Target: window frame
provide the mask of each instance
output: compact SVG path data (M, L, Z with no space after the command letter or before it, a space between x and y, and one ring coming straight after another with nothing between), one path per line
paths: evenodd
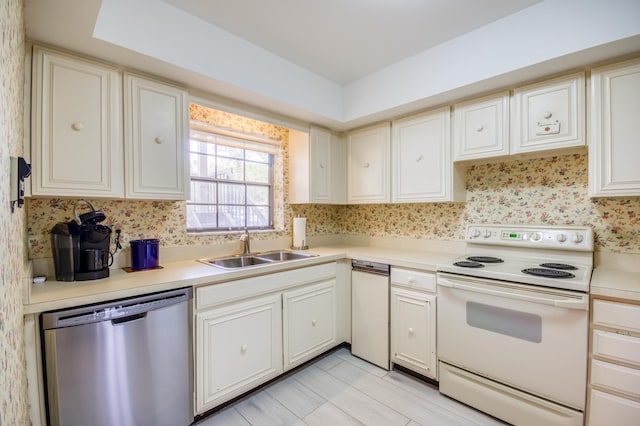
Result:
M267 139L258 135L246 135L229 131L225 129L221 130L202 122L192 121L190 125L189 140L190 186L195 182L213 183L215 187L215 203L196 202L192 200L195 191L192 187L190 199L186 201L186 224L187 232L196 233L241 231L245 229L252 230L275 230L274 217L275 195L274 191L275 179L275 170L274 165L280 142L271 140L261 142L260 138ZM194 227L189 225L189 212L190 206L214 206L216 227L204 226ZM232 159L242 162L244 180L216 178L218 171L218 158ZM244 204L225 204L220 202L221 184L243 185ZM213 157L215 165L214 177L192 174L191 164L193 155ZM220 226L220 217L221 207L235 207L244 208L244 224L237 226ZM268 178L266 183L247 181L246 172L248 163L265 164L268 169ZM250 216L249 211L252 206L259 207L267 207L267 224L263 226L249 226L247 222ZM268 205L248 203L247 193L251 187L258 187L267 188L268 198ZM242 159L218 154L218 146L225 146L238 148L243 150ZM194 140L201 143L210 143L216 146L214 154L204 153L200 150L194 150L191 145ZM266 162L248 159L247 152L257 152L268 155ZM207 140L193 137L196 132L200 135L207 135ZM265 149L259 149L263 143Z

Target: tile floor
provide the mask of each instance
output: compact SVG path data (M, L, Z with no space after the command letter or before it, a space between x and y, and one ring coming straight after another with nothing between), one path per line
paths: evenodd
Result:
M405 425L409 426L428 425L504 425L500 421L440 394L434 386L397 371L386 371L351 355L348 349L341 348L287 377L274 383L197 423L196 426L297 425L339 426L344 425Z

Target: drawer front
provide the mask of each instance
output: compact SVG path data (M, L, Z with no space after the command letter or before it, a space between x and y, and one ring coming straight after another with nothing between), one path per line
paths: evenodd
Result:
M593 360L591 368L591 384L597 386L625 393L631 397L640 398L640 370L634 369L597 360Z
M391 267L391 283L413 288L431 292L436 292L435 274L433 273L419 271L408 269L397 268Z
M592 389L590 393L590 401L589 418L587 424L591 426L628 425L637 424L637 421L640 416L640 403L596 390Z
M614 360L631 364L640 367L640 338L599 330L594 330L593 335L593 355L605 357Z
M595 299L593 303L593 321L594 325L618 328L633 332L640 333L640 305L636 305Z

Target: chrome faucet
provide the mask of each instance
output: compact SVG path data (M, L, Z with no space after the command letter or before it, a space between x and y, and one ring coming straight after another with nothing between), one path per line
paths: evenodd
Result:
M246 227L245 230L243 234L241 235L240 240L243 244L243 255L249 255L250 253L250 236Z

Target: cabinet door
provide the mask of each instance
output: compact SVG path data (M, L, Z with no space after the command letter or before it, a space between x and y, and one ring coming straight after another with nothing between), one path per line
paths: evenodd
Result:
M332 279L321 283L283 293L283 318L284 366L285 370L289 369L322 353L336 344L336 280Z
M104 197L120 197L124 196L122 165L121 106L121 78L116 68L36 46L33 48L32 89L32 195Z
M520 88L514 90L514 105L512 117L512 127L511 150L512 154L558 149L585 145L584 131L585 123L585 107L584 103L585 81L583 72L572 75Z
M310 164L310 197L312 202L317 203L327 203L330 201L331 181L331 133L327 131L316 128L310 128L310 154L309 158Z
M589 190L591 196L640 196L640 168L637 163L640 156L640 144L637 137L640 132L640 60L636 59L619 64L593 69L591 79L592 101L590 118L591 134L589 160Z
M290 173L289 194L289 203L294 204L305 204L309 203L326 204L346 204L346 147L342 139L329 131L311 126L309 133L295 130L290 130L289 143L289 153L290 157L289 166Z
M392 287L391 292L391 361L426 376L437 379L436 334L436 296L414 291Z
M201 413L254 387L282 373L282 343L281 296L278 294L207 310L196 314L196 412Z
M501 156L509 154L509 92L502 93L488 97L454 105L454 161L494 157Z
M167 199L176 200L189 198L189 186L187 140L188 119L187 93L182 89L127 73L125 77L125 133L126 197L141 199Z
M392 202L412 202L453 201L455 192L454 187L453 166L451 162L450 127L450 111L447 107L439 110L399 120L392 121L393 136L392 141L393 175L392 186Z
M348 203L356 204L373 203L390 203L390 127L388 123L354 132L348 135Z

